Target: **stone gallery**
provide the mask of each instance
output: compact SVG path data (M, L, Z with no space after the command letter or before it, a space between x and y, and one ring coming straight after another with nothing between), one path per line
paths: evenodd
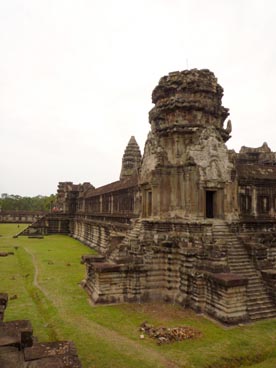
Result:
M96 189L89 183L78 185L68 182L59 183L56 206L59 210L40 219L26 230L23 234L41 234L62 233L70 235L98 251L98 256L84 255L81 261L85 264L87 275L82 284L94 303L108 303L162 301L179 304L210 316L224 323L232 324L276 316L276 155L265 142L260 148L242 147L239 153L228 149L226 145L232 130L228 109L221 105L223 90L213 73L208 70L195 69L171 73L161 79L152 94L153 108L149 113L150 129L142 157L134 136L130 139L123 156L120 180Z

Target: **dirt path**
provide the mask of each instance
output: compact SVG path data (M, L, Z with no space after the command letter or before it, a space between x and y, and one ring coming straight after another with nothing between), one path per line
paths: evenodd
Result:
M60 315L70 317L64 321L74 326L75 329L83 331L100 340L102 340L110 344L119 351L124 353L126 355L135 358L139 357L141 361L145 360L149 363L152 362L152 367L179 368L179 365L165 357L157 351L146 346L144 346L116 332L86 318L80 315L76 316L72 314L62 313ZM25 251L32 257L33 265L35 270L33 283L35 287L39 289L52 304L61 312L60 306L56 306L50 295L48 293L38 282L38 277L39 271L35 255L28 248L24 247ZM181 365L183 368L183 361Z
M26 252L32 257L33 265L35 270L33 283L36 288L38 288L46 297L46 290L44 290L38 282L38 268L35 256L34 255L28 248L24 247L23 247Z

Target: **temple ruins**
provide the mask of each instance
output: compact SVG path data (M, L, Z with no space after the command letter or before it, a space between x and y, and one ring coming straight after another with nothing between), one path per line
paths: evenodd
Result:
M0 367L3 368L72 368L81 368L82 366L77 354L76 348L73 342L69 341L49 342L39 343L33 333L33 328L29 320L20 320L4 322L4 313L8 303L8 295L5 293L0 293Z
M223 90L213 73L206 69L200 70L194 69L171 73L161 79L152 94L153 107L149 114L150 129L142 157L136 139L132 136L123 155L121 174L118 181L96 189L89 183L76 185L70 182L59 183L56 206L61 210L41 218L24 232L44 234L59 233L69 234L98 251L98 256L84 255L82 261L86 267L86 277L82 284L94 303L109 303L162 301L179 304L210 316L226 324L232 324L276 317L276 155L265 142L260 148L242 147L239 153L228 149L225 143L230 137L232 125L228 118L229 110L221 105Z

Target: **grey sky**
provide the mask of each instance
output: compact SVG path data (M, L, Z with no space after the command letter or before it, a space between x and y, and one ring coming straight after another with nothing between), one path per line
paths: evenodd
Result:
M276 63L276 2L272 0L143 0L0 0L0 125L1 129L0 160L0 193L4 192L23 195L49 194L55 192L58 181L90 182L97 187L118 179L123 152L131 135L135 135L142 151L149 128L148 112L151 108L151 93L161 77L169 72L188 68L208 68L214 72L225 91L223 104L230 109L233 131L228 147L239 151L241 145L259 146L265 141L276 152L275 103Z

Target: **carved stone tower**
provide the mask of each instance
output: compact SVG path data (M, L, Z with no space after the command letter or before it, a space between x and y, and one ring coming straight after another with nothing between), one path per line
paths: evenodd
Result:
M142 194L143 217L186 218L224 218L228 216L233 216L233 202L235 204L234 191L230 188L232 184L231 175L234 175L233 166L225 142L230 138L231 122L229 121L225 130L223 126L225 119L229 115L228 110L221 105L223 90L212 72L208 70L200 70L195 69L179 72L174 72L162 78L152 94L152 100L155 105L149 114L151 129L145 147L140 179Z
M122 160L122 166L120 176L120 180L121 180L134 175L138 175L138 169L140 168L141 164L141 154L140 149L136 141L134 136L132 136L129 141L124 153Z

